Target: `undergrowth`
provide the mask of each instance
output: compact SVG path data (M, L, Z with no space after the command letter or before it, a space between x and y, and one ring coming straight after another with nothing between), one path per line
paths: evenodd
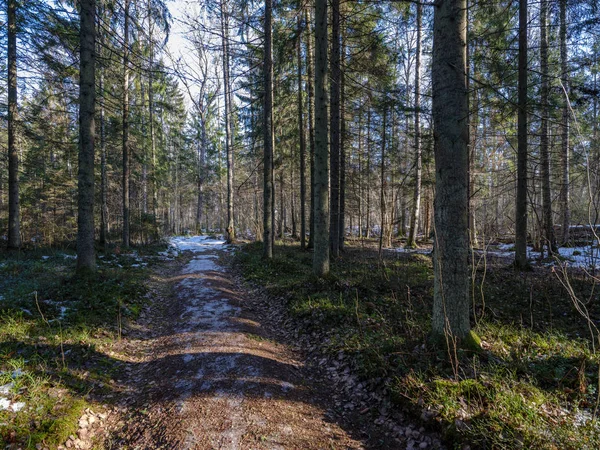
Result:
M4 448L54 448L77 431L77 422L85 408L94 406L95 401L101 397L104 402L117 399L121 387L114 381L125 365L111 349L111 345L118 340L127 323L139 314L146 292L145 281L148 275L148 266L158 262L157 251L164 250L164 246L143 248L128 254L107 253L99 256L97 273L84 276L75 276L75 259L73 253L50 249L40 249L11 253L0 253L0 444Z
M302 252L296 245L277 245L272 261L263 261L261 243L246 245L237 255L237 261L247 280L263 285L271 296L281 298L306 332L322 334L323 350L332 354L340 352L351 356L356 370L366 379L380 378L388 387L393 399L441 431L450 445L459 448L466 444L474 448L600 448L600 428L595 418L598 383L598 355L593 352L586 322L581 319L557 279L545 268L519 274L506 265L490 263L485 270L478 269L474 278L473 324L482 341L481 352L460 352L458 369L447 361L446 353L428 345L432 307L433 275L431 257L419 254L389 253L381 260L373 249L347 247L341 258L333 261L330 276L325 280L315 278L311 271L312 253ZM573 271L571 282L578 295L591 300L588 307L593 320L600 320L600 305L594 299L594 285L582 274Z

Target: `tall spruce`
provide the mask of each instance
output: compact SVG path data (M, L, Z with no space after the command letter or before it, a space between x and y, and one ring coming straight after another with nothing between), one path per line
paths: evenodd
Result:
M519 0L518 79L518 134L517 167L516 215L515 222L515 266L519 269L524 269L528 267L527 250L527 194L528 176L527 172L528 148L528 51L528 0Z
M557 251L556 242L554 235L551 188L550 179L550 159L549 126L550 117L549 94L550 89L549 82L548 29L547 21L548 19L548 0L541 0L540 9L540 48L541 82L540 98L541 108L540 153L541 162L542 204L542 218L544 231L543 236L543 243L547 248L548 255L552 255Z
M130 167L131 163L129 135L129 126L130 128L129 113L130 108L129 99L129 77L130 73L129 64L129 53L130 55L129 42L130 12L130 0L124 0L124 17L123 40L123 71L122 86L123 90L122 97L122 244L126 249L130 244Z
M310 162L310 196L309 219L309 240L307 246L309 249L314 248L314 221L315 199L314 194L315 178L315 168L314 164L315 152L315 132L314 128L315 122L315 112L314 60L311 26L312 18L308 6L305 10L305 16L306 30L305 34L306 40L306 57L307 81L308 125L309 158Z
M560 196L561 230L561 245L567 244L570 238L571 209L570 208L570 122L569 99L569 73L567 43L567 0L560 0L559 4L560 12L560 27L559 31L560 41L560 51L561 79L563 99L562 104L561 145L561 164L562 174Z
M8 0L7 5L8 27L7 45L8 61L8 198L9 215L8 222L8 236L7 245L8 249L18 249L21 245L20 222L19 185L19 155L16 143L16 135L18 115L17 78L17 0Z
M263 184L264 188L263 211L263 257L270 260L273 256L273 242L274 228L273 213L274 207L273 154L274 141L273 128L273 71L272 48L272 0L265 0L264 33L264 42L265 42L263 71L264 73L264 93L263 124L264 148L263 165L264 175Z
M95 50L96 28L95 24L96 10L96 0L80 0L80 58L79 129L78 187L78 221L77 244L77 271L94 271L96 267L94 244L94 152L95 130Z
M297 27L297 57L298 97L298 123L299 145L300 171L300 244L303 251L306 247L306 157L306 148L305 129L303 109L303 100L302 41L303 24L302 19L303 15L301 13L302 4L299 0L298 8Z
M340 0L331 0L331 6L332 24L330 70L330 102L329 109L330 119L329 123L330 143L329 155L330 163L330 239L331 253L333 257L339 257L339 238L340 226L339 222L340 196L340 81L341 77L340 56Z
M327 119L328 97L325 85L328 75L328 41L327 34L328 0L316 0L315 5L315 143L313 196L314 194L314 241L313 270L316 275L322 277L328 275L330 269L329 252L329 171L328 161L329 157L328 121Z
M434 301L432 323L432 331L435 336L448 339L453 342L464 339L470 331L469 308L469 266L468 262L469 248L468 223L468 107L466 75L466 0L443 0L434 5L434 35L432 65L432 107L435 147L436 195L434 246Z

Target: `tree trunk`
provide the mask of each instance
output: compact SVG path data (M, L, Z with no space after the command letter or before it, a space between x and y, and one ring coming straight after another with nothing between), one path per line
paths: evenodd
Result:
M312 44L312 39L310 27L311 21L311 17L309 12L309 8L305 8L305 22L307 27L306 38L306 57L308 96L308 120L309 142L310 166L310 188L311 186L310 197L309 226L309 240L306 248L310 249L314 247L314 212L315 208L314 197L315 176L314 167L315 145L314 116L314 109L315 105L314 100L315 96L314 87L314 79L313 68L314 58Z
M279 195L280 193L279 200L279 224L278 226L279 236L282 241L284 238L285 216L286 212L284 202L284 189L283 170L280 170L279 179L279 188L280 186Z
M157 239L159 235L158 220L158 192L156 168L157 167L156 154L156 140L154 124L154 98L153 81L154 59L154 51L153 30L152 15L148 12L149 42L150 49L149 62L150 67L148 74L148 98L149 120L151 147L151 161L152 195L152 206L155 237ZM148 0L147 10L151 12L151 0Z
M345 77L342 69L340 72L340 183L339 190L340 194L339 203L339 250L340 252L344 250L344 245L346 228L345 226L346 204L346 153L345 146L347 138L345 111ZM344 38L342 35L342 57L341 55L340 65L343 66L344 45Z
M267 259L272 259L273 255L273 236L274 232L273 213L274 206L273 201L273 149L274 145L273 132L273 73L272 50L272 0L265 0L265 12L264 35L265 42L264 63L264 84L265 96L263 124L264 142L264 157L263 161L264 175L263 224L263 257Z
M329 128L330 136L330 150L329 154L330 164L330 239L331 253L334 258L339 256L339 204L340 170L339 166L340 154L340 12L339 10L340 4L339 0L331 0L332 8L332 35L330 69L330 124Z
M103 248L106 248L108 237L108 206L107 202L108 192L107 161L106 138L105 119L104 74L104 68L101 68L100 77L100 91L101 95L100 112L100 139L101 161L101 213L100 236L100 243Z
M18 119L17 100L17 22L16 18L17 0L8 0L7 4L8 8L7 14L8 16L8 46L7 50L8 56L8 198L9 209L8 226L8 234L7 249L17 249L21 247L20 226L19 183L18 171L19 157L16 145L16 124Z
M468 261L469 247L468 224L468 109L466 81L466 0L445 0L437 3L434 9L434 38L432 64L432 109L434 128L436 180L435 216L434 282L434 304L431 330L436 337L446 338L447 345L454 344L456 339L461 340L467 336L470 330L469 311L469 266Z
M372 123L371 122L372 117L371 110L371 106L369 102L367 118L367 165L366 169L367 175L366 203L366 227L365 236L367 239L370 238L370 232L371 224L370 220L371 202L370 190L371 186L371 127Z
M418 2L416 5L417 12L416 16L417 24L415 73L415 97L414 101L415 115L414 121L415 133L414 145L415 149L415 183L411 213L409 234L406 246L410 248L416 246L416 236L418 232L421 197L422 171L422 155L420 137L420 73L421 49L422 5Z
M543 212L542 217L544 232L543 240L542 244L547 246L548 257L552 255L557 251L553 225L551 195L550 176L549 123L549 97L548 52L548 29L547 25L548 13L548 4L547 0L541 0L540 11L540 18L541 38L540 49L541 71L541 122L540 145L542 188L542 206Z
M569 81L568 64L567 41L567 0L560 0L560 47L561 69L561 79L564 97L562 112L561 160L562 170L562 179L560 196L561 210L561 227L562 231L561 240L562 245L567 244L570 238L570 223L571 219L570 204L570 174L569 113Z
M202 216L204 209L204 188L205 178L206 158L206 154L208 142L207 142L206 119L207 121L205 107L202 105L200 115L200 142L199 161L198 176L197 209L196 220L198 232L201 233L202 227ZM202 98L200 102L204 102Z
M297 70L298 82L298 121L299 143L300 173L300 244L303 251L306 247L306 166L306 151L305 134L303 112L303 99L302 76L302 54L301 50L302 36L302 21L300 13L302 4L299 1L298 10L297 26L298 30L297 45L297 62L298 66Z
M124 26L123 71L123 89L122 112L122 165L123 167L122 180L123 187L122 192L123 224L122 225L122 244L126 249L130 244L130 159L129 136L129 14L130 0L124 0Z
M528 107L527 94L528 88L527 84L528 66L527 55L528 51L527 34L528 12L528 0L519 0L519 42L518 77L518 134L517 167L517 179L515 233L515 266L520 269L528 268L527 251L527 170L528 148L528 124L527 111Z
M80 63L79 128L78 204L77 259L77 271L93 271L97 268L94 247L94 149L95 127L95 43L96 33L95 26L96 4L95 0L80 0Z
M329 178L328 155L328 136L327 113L328 100L325 85L327 78L328 57L327 52L328 43L327 34L327 0L316 0L315 13L315 135L314 188L315 208L314 217L315 223L314 227L315 231L313 265L313 271L318 276L326 276L329 272Z
M474 60L471 67L471 46L469 40L469 29L467 28L467 90L475 98L474 107L471 104L471 98L468 96L468 105L470 118L469 129L469 146L468 191L469 203L468 207L469 211L469 230L470 244L472 248L476 248L478 244L475 219L475 208L474 195L475 191L474 180L475 170L474 172L478 124L479 105L477 100L478 94L478 89L471 89L471 74L476 73ZM471 5L468 5L467 17L469 17Z
M223 63L224 105L225 121L226 143L227 167L227 226L226 230L227 242L232 243L235 239L233 196L234 161L233 158L233 128L232 124L233 116L232 109L233 107L231 94L229 56L229 14L227 10L227 1L221 0L221 20Z
M142 155L142 166L141 189L142 193L141 204L141 210L143 215L147 215L148 211L148 152L146 140L147 132L147 125L145 113L146 113L146 94L145 90L144 77L140 75L139 80L141 99L142 104L139 112L141 124L141 129L142 133L140 139ZM138 42L138 50L141 54L141 43ZM144 233L144 229L142 227L142 233Z
M381 258L383 254L383 238L386 225L386 209L385 190L386 186L385 175L386 141L387 131L386 133L387 121L387 105L385 105L383 113L382 138L381 151L380 178L380 182L381 186L380 191L380 212L381 216L380 225L379 248L379 257Z

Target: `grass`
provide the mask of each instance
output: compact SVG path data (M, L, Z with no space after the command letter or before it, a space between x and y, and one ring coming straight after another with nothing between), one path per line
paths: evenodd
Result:
M138 315L143 305L149 266L159 261L155 254L165 247L158 246L139 249L129 254L104 254L98 261L99 268L96 274L75 277L75 260L72 252L53 249L39 249L14 253L0 253L0 379L0 386L5 386L7 392L0 396L12 404L23 404L22 408L15 411L11 408L0 410L0 445L6 448L22 448L33 449L40 445L54 448L77 431L77 422L85 408L92 407L100 400L117 399L119 391L114 382L127 364L110 350L119 337L120 330Z
M387 254L381 261L373 248L348 247L341 258L333 262L331 274L326 280L315 279L311 270L312 253L303 252L295 245L277 245L273 261L266 262L261 259L261 247L260 243L246 245L235 257L246 279L265 286L271 296L283 299L306 333L318 333L324 352L349 354L361 376L366 379L382 379L394 400L442 431L449 445L458 448L466 444L476 448L600 448L600 426L594 418L598 389L598 355L593 351L587 324L578 314L557 278L546 267L518 274L505 263L489 262L485 269L477 268L473 282L473 325L484 346L480 352L460 352L458 368L450 363L445 353L429 345L430 316L432 309L433 273L431 257L414 254ZM580 272L572 272L570 281L577 295L584 300L595 298L593 281ZM591 300L587 306L593 321L600 321L600 304Z

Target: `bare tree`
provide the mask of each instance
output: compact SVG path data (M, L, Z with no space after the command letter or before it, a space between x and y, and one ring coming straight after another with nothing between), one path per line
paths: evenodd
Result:
M223 61L224 104L226 144L227 166L227 219L226 234L228 242L233 242L235 238L233 195L234 166L233 153L233 115L232 110L233 106L231 90L230 73L230 58L229 35L229 14L226 0L221 0L220 6L221 20L221 30Z
M415 183L411 213L409 234L407 242L407 247L416 247L416 236L418 232L421 197L422 171L422 157L420 127L420 77L421 49L422 5L418 1L416 4L416 25L417 29L416 34L415 78L415 82L414 91L415 95L414 102L415 115L414 119L415 135L414 139L415 157Z

